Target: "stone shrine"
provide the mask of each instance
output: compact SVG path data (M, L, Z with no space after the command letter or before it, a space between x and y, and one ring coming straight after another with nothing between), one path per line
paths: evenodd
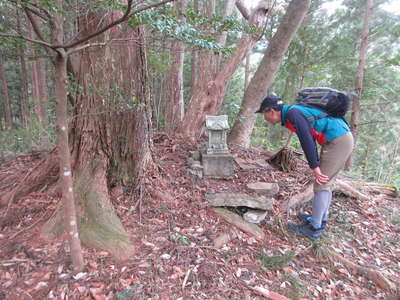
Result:
M202 153L201 158L203 169L203 174L205 177L220 178L228 178L234 175L234 161L233 157L230 153L227 144L227 135L229 128L228 119L227 115L222 115L218 116L206 116L206 130L208 137L208 142L206 151Z

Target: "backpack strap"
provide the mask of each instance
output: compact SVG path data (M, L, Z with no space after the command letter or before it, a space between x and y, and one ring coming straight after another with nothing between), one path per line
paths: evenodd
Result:
M308 117L307 119L309 123L315 122L316 120L329 116L327 113L324 112L320 114L320 115Z

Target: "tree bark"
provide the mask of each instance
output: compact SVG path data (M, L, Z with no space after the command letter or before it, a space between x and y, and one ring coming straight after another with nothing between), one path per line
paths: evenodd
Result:
M173 133L179 125L183 118L184 112L183 85L183 73L185 49L184 43L175 39L171 44L171 56L170 68L166 80L166 98L165 96L166 103L164 104L165 110L165 128L168 133ZM186 9L187 1L183 0L174 3L174 8L176 12L184 11ZM184 23L185 18L183 15L179 15L178 19Z
M193 141L197 139L201 136L206 115L212 115L217 113L222 103L223 97L229 80L236 70L248 52L249 52L260 37L260 36L246 34L240 40L235 50L225 62L219 71L216 70L218 59L214 54L200 54L200 68L196 87L192 92L192 97L180 129L184 136ZM267 11L264 7L252 12L249 23L255 25L260 25L264 22Z
M8 87L6 76L4 68L4 63L3 56L1 53L0 58L0 80L2 92L3 106L4 111L5 127L9 129L13 128L13 125L11 103L9 96Z
M80 89L76 93L71 129L69 134L73 165L75 196L78 209L78 226L82 242L86 245L109 251L117 259L125 259L135 254L128 235L113 208L109 196L108 185L123 184L143 188L143 173L151 161L150 150L150 131L149 92L147 86L147 60L144 47L145 43L144 27L134 29L126 28L113 30L97 37L93 42L102 43L114 38L122 42L112 42L103 47L90 48L83 50L79 57L77 80ZM104 15L99 13L87 15L79 20L79 30L82 36L87 35L99 22L106 21L112 22L113 15ZM44 229L45 233L59 234L63 229L60 223L60 216L56 215Z
M45 69L45 63L44 58L40 58L40 53L38 50L32 49L32 56L38 59L33 60L31 64L31 70L32 92L32 96L34 103L34 109L36 113L37 120L45 129L48 125L48 119L47 108L48 102L47 89ZM33 30L31 25L29 22L28 26L29 30L29 37L33 39ZM40 20L33 15L33 19L37 22ZM47 141L41 141L40 143L45 145Z
M276 33L270 42L263 58L255 74L249 84L246 90L239 115L232 129L228 140L230 144L234 144L243 147L249 147L250 143L250 138L254 125L256 117L255 113L262 99L270 87L282 60L283 56L301 24L308 10L310 4L310 0L292 0L287 8L286 13Z
M360 44L359 62L355 84L355 90L356 94L353 99L352 107L351 122L352 128L352 132L354 139L354 149L352 153L346 163L345 168L347 170L351 170L352 168L358 135L358 128L360 117L360 107L361 97L363 89L363 84L365 67L367 55L368 44L368 40L370 24L372 19L373 1L371 0L367 0L365 6L365 10L363 26L360 38L361 43Z
M29 104L28 97L29 99L28 90L28 76L26 60L26 50L25 46L21 46L20 61L20 69L21 87L20 110L20 118L22 126L22 127L27 128L29 123L30 118L29 115ZM20 20L21 18L20 14L17 11L17 26L19 31L22 33Z

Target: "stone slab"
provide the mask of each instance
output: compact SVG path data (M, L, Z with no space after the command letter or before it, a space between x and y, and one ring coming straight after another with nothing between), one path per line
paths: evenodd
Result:
M202 156L203 176L211 178L228 178L234 175L234 159L232 155L228 153L222 154L209 154L203 153Z
M277 183L259 182L254 182L256 183L251 183L247 184L247 188L252 191L257 192L255 193L262 194L268 196L272 196L276 195L279 191L279 186Z
M272 210L273 203L273 199L262 196L256 197L252 197L248 195L244 194L228 193L215 193L213 194L206 194L205 197L209 205L216 207L227 206L231 206L235 207L240 206L245 206L257 209L268 210Z

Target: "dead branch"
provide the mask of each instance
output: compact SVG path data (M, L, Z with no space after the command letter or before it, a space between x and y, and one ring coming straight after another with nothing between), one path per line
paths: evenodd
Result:
M253 235L256 239L260 240L264 240L265 235L261 228L255 224L250 223L246 221L240 216L226 209L222 208L213 208L213 209L216 213L222 217L229 223L235 226L241 230L249 234Z
M371 198L366 195L362 193L353 187L348 183L342 180L337 179L335 184L336 186L336 188L335 189L340 191L344 193L345 195L363 200L367 201Z
M269 291L268 289L258 286L254 287L248 286L249 288L250 289L254 291L258 294L268 299L277 300L290 300L290 299L282 295L272 291Z

